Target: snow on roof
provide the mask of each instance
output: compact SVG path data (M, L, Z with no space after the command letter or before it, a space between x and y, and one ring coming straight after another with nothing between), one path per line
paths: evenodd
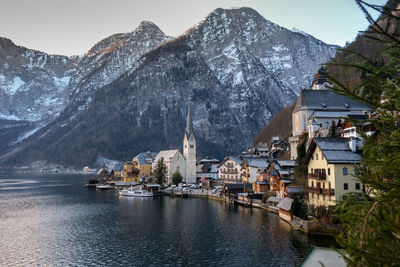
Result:
M347 264L345 260L341 254L334 249L330 248L317 247L313 247L306 257L302 260L301 266L309 267L326 266L332 266L343 267L347 266Z
M278 197L274 197L272 196L268 198L267 202L272 202L279 203L283 198Z
M146 152L142 152L133 158L137 158L140 165L151 164L157 155L157 153L156 152L152 152L148 151Z
M210 173L218 173L217 165L218 166L220 164L211 164L211 168Z
M280 166L282 167L286 166L284 167L295 167L296 165L296 161L294 160L279 160L277 161Z
M283 209L287 211L290 211L291 210L291 206L293 201L293 199L289 198L283 198L279 203L277 206L279 208Z
M263 158L245 158L245 163L250 166L258 168L266 168L269 164L269 159Z
M180 153L179 150L164 150L159 152L154 160L154 162L157 162L159 159L164 158L164 161L169 161L170 158L173 158L176 153Z

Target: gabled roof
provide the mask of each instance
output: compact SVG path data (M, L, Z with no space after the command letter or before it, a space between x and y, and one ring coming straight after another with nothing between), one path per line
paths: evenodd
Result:
M362 111L367 110L372 111L371 107L366 104L352 99L347 96L335 93L333 90L319 90L303 89L300 93L300 95L296 101L295 107L293 112L306 109L311 110L316 110L333 111L331 110L340 111Z
M283 209L287 211L290 211L291 209L292 204L293 200L294 199L288 198L283 198L279 203L277 206L279 208Z
M360 151L354 152L349 147L349 138L340 138L318 137L314 137L307 151L306 155L304 159L304 164L308 165L312 155L316 147L318 146L322 152L327 161L331 164L338 163L360 163L362 155Z
M137 158L140 165L151 164L153 160L154 160L158 153L154 152L146 151L148 152L143 152L134 157L134 159ZM148 162L149 161L151 162Z
M179 150L164 150L159 152L154 160L154 162L156 162L163 157L164 159L164 161L169 161L170 158L173 158L176 153L178 153L180 154Z
M244 158L245 164L249 166L262 169L268 167L270 159L268 158Z
M296 161L294 160L279 160L277 161L281 168L286 167L295 167L296 165Z
M229 156L225 158L221 163L217 165L217 169L218 168L226 162L226 161L231 160L240 165L242 164L242 159L238 157L233 156Z

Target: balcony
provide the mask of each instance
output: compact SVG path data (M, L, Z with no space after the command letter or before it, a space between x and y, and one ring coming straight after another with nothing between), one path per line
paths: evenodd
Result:
M314 193L326 195L335 195L335 190L333 189L326 189L314 187L309 187L307 188L309 193Z
M326 180L326 173L309 173L308 176L309 179L324 180Z

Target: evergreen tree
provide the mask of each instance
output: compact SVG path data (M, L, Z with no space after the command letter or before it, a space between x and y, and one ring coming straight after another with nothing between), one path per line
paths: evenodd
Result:
M331 137L337 137L337 129L335 121L332 121L328 136Z
M156 166L154 170L154 175L155 179L158 184L162 185L166 182L167 168L165 164L164 163L164 159L162 156L157 162Z
M300 141L296 149L297 149L297 155L295 171L295 180L298 185L302 185L306 186L307 184L307 166L303 166L303 161L306 154L306 147L308 140L308 136L307 134L300 136Z
M355 0L371 24L368 30L364 32L365 38L381 47L377 58L371 58L359 51L343 50L348 55L345 62L334 61L327 66L342 68L345 73L356 70L361 74L360 82L356 85L341 81L336 77L328 77L336 91L368 104L375 110L369 121L376 130L374 135L370 136L361 133L365 142L360 166L357 170L357 176L366 188L366 194L350 194L344 198L338 209L344 229L338 238L339 244L345 247L347 254L343 254L350 266L400 266L400 255L398 251L400 244L400 95L400 39L397 31L400 24L400 12L396 10L399 0L390 1L384 6L371 5L362 0ZM371 8L381 12L380 23L375 22L366 8Z
M180 183L181 183L183 178L179 171L177 171L173 173L172 176L172 184L175 184L176 186Z

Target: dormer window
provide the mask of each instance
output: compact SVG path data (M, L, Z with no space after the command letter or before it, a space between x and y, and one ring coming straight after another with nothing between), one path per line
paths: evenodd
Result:
M321 103L321 105L324 109L325 108L327 107L325 103Z

